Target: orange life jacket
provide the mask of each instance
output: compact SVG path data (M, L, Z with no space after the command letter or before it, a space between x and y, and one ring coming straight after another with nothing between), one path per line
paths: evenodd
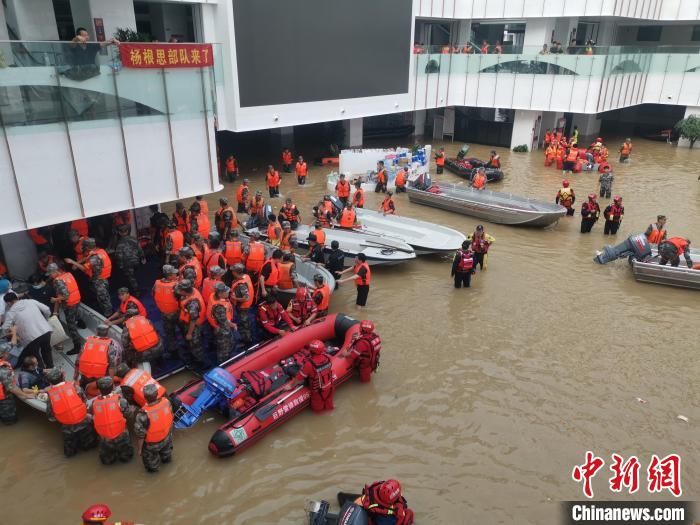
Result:
M218 249L214 250L210 249L205 245L206 250L203 256L202 267L204 277L208 275L208 272L211 267L216 265L221 267L225 270L225 259L222 263L223 254Z
M209 205L207 201L203 199L201 200L196 200L200 205L200 214L206 216L210 215L209 214Z
M92 405L93 418L93 422L96 433L101 437L105 439L114 439L123 434L126 430L126 420L123 415L119 403L120 399L117 394L113 393L106 396L95 398Z
M121 384L130 387L133 391L133 400L140 406L144 406L146 402L143 392L143 388L147 385L152 384L156 386L158 398L162 398L166 392L165 388L159 383L146 371L139 369L131 369L124 377Z
M218 328L219 324L213 315L213 310L215 306L223 306L226 312L226 316L229 322L233 322L233 308L231 303L228 298L218 299L214 299L212 296L207 307L206 316L209 323L213 328Z
M550 132L546 132L545 135L545 144L547 144L547 145L551 143L554 137L554 135Z
M689 244L687 240L681 237L673 237L666 240L666 242L676 247L679 255L683 254Z
M167 281L160 279L155 282L154 289L154 297L157 308L163 314L173 314L179 310L179 302L175 294L174 289L178 281L177 280Z
M66 287L69 295L67 300L65 304L70 307L75 306L81 302L81 297L79 289L76 281L73 275L67 272L63 272L58 276L56 278L57 281L63 282Z
M145 442L150 443L157 443L162 441L168 437L171 431L173 420L172 408L169 399L162 398L153 405L146 405L142 407L149 420L149 426L145 438Z
M325 233L322 228L320 229L315 229L313 233L315 234L317 241L318 245L325 246L326 237Z
M396 187L401 188L405 187L406 181L406 172L402 170L401 169L396 176L395 183Z
M252 200L250 206L249 215L253 216L257 215L263 211L265 205L265 201L263 197L260 197L259 200L257 198Z
M320 288L316 288L312 293L312 298L317 299L315 298L320 297L320 302L317 302L317 307L319 311L325 311L328 309L331 295L329 286L327 284L323 284Z
M201 294L206 306L208 306L209 302L214 291L214 287L216 283L221 282L221 280L216 280L212 278L204 278L202 288Z
M194 284L195 288L199 288L201 286L203 279L203 272L201 264L198 259L193 258L188 261L180 268L179 273L180 279L184 279L184 273L187 268L193 268L195 271L195 280Z
M267 172L266 177L267 184L268 188L276 188L280 183L280 179L279 172L275 170L271 172Z
M140 353L150 349L156 346L160 340L159 336L152 323L144 316L139 315L126 320L125 325L128 332L131 343L135 351Z
M166 239L170 239L171 244L172 246L171 251L176 254L184 245L184 236L182 232L178 230L174 230L166 233Z
M271 258L265 261L261 269L269 264L271 269L270 275L265 281L265 285L270 287L275 286L279 283L279 263Z
M185 210L183 215L176 212L172 216L176 224L176 229L182 233L189 233L190 229L189 213Z
M445 157L444 153L439 153L436 159L436 165L439 166L444 166L445 164Z
M292 280L291 273L294 263L292 262L283 262L279 264L279 276L278 287L281 289L290 289L294 288L294 284Z
M663 240L666 233L665 229L659 229L657 225L653 223L652 227L652 231L647 237L649 244L659 244Z
M386 168L381 168L377 173L377 181L382 184L385 184L387 180L386 173Z
M575 148L570 148L569 152L566 158L567 163L568 162L576 162L576 161L578 157L578 150Z
M93 250L88 254L88 258L93 255L97 256L101 259L103 264L103 268L99 276L100 279L108 279L111 275L112 265L111 260L106 251L100 248L98 248ZM88 276L92 277L92 268L89 261L85 265L88 271Z
M54 417L58 422L64 425L75 425L83 422L87 415L87 406L80 397L73 382L65 382L60 384L49 387L47 392L51 405Z
M4 385L0 382L0 401L5 400L7 395ZM8 361L0 359L0 368L8 368L11 370L13 369L12 365ZM12 381L12 382L13 386L15 383L14 377Z
M307 164L306 162L301 163L297 161L296 166L296 172L297 176L304 177L306 176L308 171Z
M631 152L632 146L630 143L626 142L624 142L621 149L621 154L624 155L628 156Z
M393 200L391 197L387 197L383 200L382 204L382 208L383 212L388 213L392 213L395 211L395 207L393 204Z
M109 355L108 355L111 339L95 336L88 336L79 357L79 372L83 377L93 379L98 379L107 375L109 364Z
M125 314L130 304L136 305L138 311L138 315L146 317L147 313L145 308L141 301L134 297L130 295L126 299L121 301L119 309L122 314Z
M86 219L78 219L71 222L70 229L76 231L82 237L88 237L89 231L88 223Z
M340 218L339 225L344 228L351 228L355 225L356 219L356 213L354 210L345 208L343 211Z
M229 157L226 161L226 166L227 172L232 173L236 172L236 162L234 158L233 157Z
M248 254L246 260L246 270L256 273L260 271L265 260L265 248L262 243L250 240L248 247Z
M369 285L371 281L371 271L369 265L365 262L360 262L353 267L353 274L357 274L362 267L366 268L366 273L364 278L360 277L355 278L354 281L356 285Z
M490 165L492 168L499 169L501 166L500 162L500 158L497 156L490 158Z
M40 246L44 245L48 243L48 240L40 233L38 229L35 228L33 229L28 230L28 233L33 242L38 246Z
M208 216L201 211L199 214L193 217L196 221L197 227L197 233L201 235L203 239L207 239L211 231L211 223ZM235 225L236 217L235 213L232 213L233 220L232 221Z
M486 178L483 174L479 173L474 177L472 184L473 188L480 189L484 188L486 182Z
M194 300L199 303L200 313L195 324L201 325L205 322L206 316L206 306L200 293L197 289L193 289L192 294L180 300L180 309L179 320L185 324L190 324L190 315L186 308L187 304Z
M339 180L336 185L336 193L339 198L345 198L349 197L350 193L350 184L346 181L341 181Z
M364 190L361 188L355 190L355 192L353 196L353 205L357 208L363 208L365 199L364 198Z
M203 251L194 243L193 243L188 246L193 250L194 256L200 263L200 266L203 260Z
M283 164L287 165L291 165L293 158L292 153L289 151L283 151L282 154L282 160Z
M280 237L280 241L279 248L284 251L292 251L291 239L294 234L292 231L286 232L283 230Z
M246 285L249 299L247 301L240 303L236 303L240 309L248 309L253 305L254 301L255 290L251 279L249 275L244 274L241 279L235 281L232 285L232 297L233 295L233 290L242 283Z
M224 255L226 262L229 266L240 263L243 258L243 252L242 248L241 241L226 241Z
M217 211L215 215L216 225L219 230L223 230L225 226L224 214L228 212L231 217L231 228L234 228L238 226L237 216L234 210L230 205L226 207L220 207ZM207 235L209 233L207 230Z
M236 195L237 201L237 202L241 204L245 204L247 202L249 195L249 190L248 186L242 185L237 189ZM247 192L245 196L244 197L244 192Z
M270 222L267 227L267 231L268 241L272 243L274 241L278 240L278 235L277 231L281 229L279 223L275 222Z

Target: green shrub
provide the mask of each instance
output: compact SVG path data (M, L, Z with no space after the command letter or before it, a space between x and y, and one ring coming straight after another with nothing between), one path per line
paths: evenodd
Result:
M527 145L523 144L515 147L514 147L512 151L515 152L528 152L529 150Z

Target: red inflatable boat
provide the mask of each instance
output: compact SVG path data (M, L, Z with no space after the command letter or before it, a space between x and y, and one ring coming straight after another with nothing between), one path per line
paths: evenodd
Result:
M342 314L332 314L306 327L264 344L256 349L253 353L237 360L222 364L221 367L237 379L252 377L261 380L255 391L259 396L247 396L248 403L241 406L234 404L235 399L230 401L231 405L225 407L224 412L232 411L232 418L215 432L209 443L209 451L220 457L230 456L242 451L256 442L271 430L280 425L307 407L311 400L308 386L301 385L290 391L283 388L295 376L295 366L299 365L306 347L314 339L325 341L332 364L333 380L336 387L349 379L353 373L353 360L337 356L350 345L360 326L358 321ZM204 388L203 380L197 380L186 385L172 394L183 403L192 405Z

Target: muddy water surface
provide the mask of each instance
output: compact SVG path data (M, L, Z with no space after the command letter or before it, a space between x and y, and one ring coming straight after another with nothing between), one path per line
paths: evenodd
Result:
M506 523L557 523L559 500L581 499L581 488L571 481L571 470L588 449L608 458L612 451L641 457L643 474L650 455L682 454L684 497L697 500L700 483L696 426L700 420L698 385L699 293L635 282L625 261L600 267L592 262L593 253L607 242L600 222L589 236L580 235L578 212L546 231L484 225L496 239L487 272L477 273L469 290L452 289L449 261L434 256L374 272L368 308L362 315L374 319L384 340L381 366L372 385L346 384L336 393L336 410L328 415L302 414L235 459L216 460L205 446L220 420L213 418L176 437L174 462L156 475L147 475L139 463L103 468L94 452L66 460L62 455L60 429L24 408L20 425L1 429L3 449L0 460L3 523L76 523L83 508L98 500L111 504L117 519L130 519L149 524L204 523L257 524L302 524L305 499L333 499L337 490L356 490L365 482L390 476L400 478L419 524ZM668 215L670 233L700 240L700 152L637 140L631 164L622 166L613 161L616 178L613 192L623 195L627 215L616 241L645 228L659 212ZM502 152L506 180L491 189L551 200L560 186L561 172L542 166L542 155ZM398 213L472 232L478 220L409 203L405 194L397 198ZM313 168L308 185L299 189L293 176L283 178L282 196L292 196L305 213L325 190L325 169ZM355 314L353 287L348 283L333 296L332 311ZM579 174L569 178L580 200L596 188L597 175ZM597 497L610 500L606 471L593 481ZM264 186L261 170L245 172L255 189ZM490 148L475 146L469 153L486 159ZM460 182L459 178L446 172L439 181ZM457 153L459 144L446 144L449 155ZM635 499L648 499L644 484ZM185 380L176 376L167 385L176 386ZM687 424L675 418L679 413L690 418ZM224 193L234 200L231 186Z

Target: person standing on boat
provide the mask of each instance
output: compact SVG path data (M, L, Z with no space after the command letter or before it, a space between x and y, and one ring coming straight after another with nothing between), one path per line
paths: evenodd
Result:
M165 355L168 356L174 354L176 349L176 331L178 323L179 309L179 301L176 295L175 288L178 282L178 271L173 265L163 265L162 270L163 278L157 280L154 284L152 294L154 298L156 306L160 313L165 343Z
M66 331L73 343L73 348L67 355L74 355L78 353L82 347L84 341L78 331L78 310L81 299L79 288L73 275L67 272L62 272L56 263L50 263L47 267L47 273L52 282L53 289L56 295L50 300L53 304L53 311L54 315L58 315L60 309L63 309L67 330Z
M443 172L446 157L444 147L441 147L435 155L436 171L437 174L442 174Z
M280 238L280 243L279 248L284 252L294 254L298 246L296 234L295 234L289 221L282 221L282 232Z
M112 265L111 260L105 250L97 247L94 238L86 238L83 242L83 246L87 253L84 264L70 259L65 259L66 263L71 264L74 269L79 269L85 273L90 278L90 282L92 286L100 312L106 317L112 316L113 308L109 292L109 285L108 280L111 276Z
M603 168L603 171L599 177L599 181L600 187L599 194L601 198L605 198L609 199L611 196L612 187L614 180L614 176L609 165L608 165Z
M673 237L663 241L659 245L658 250L660 257L659 264L663 266L670 262L672 267L678 267L680 262L680 256L683 255L688 268L693 268L693 262L690 255L690 240L680 237Z
M319 274L314 274L314 289L311 295L317 307L318 313L317 318L322 318L327 315L331 294L330 288L324 279L323 275Z
M665 230L665 226L667 219L665 215L658 215L656 224L650 224L645 232L647 239L650 244L659 244L667 238L667 231Z
M111 377L102 377L97 382L97 387L101 394L94 399L89 409L96 434L99 436L99 458L103 465L112 465L118 460L123 463L129 462L133 457L134 451L127 425L126 415L129 410L128 402L122 397L113 391L114 384Z
M387 171L384 165L384 161L378 161L377 166L376 174L377 182L375 188L375 193L386 193L387 189L388 176Z
M326 353L326 347L323 341L317 339L311 341L309 344L310 355L304 359L294 382L290 382L285 388L285 390L291 390L301 383L306 382L310 391L310 407L316 413L334 409L333 399L335 388L333 381L332 361Z
M604 210L603 215L605 219L604 230L605 235L611 234L612 235L616 235L624 215L624 207L622 204L622 199L618 194L613 198L613 203L608 205Z
M204 364L203 348L201 341L201 327L206 319L206 311L204 302L199 291L195 289L192 281L188 279L184 279L175 286L175 291L179 298L179 323L181 331L185 341L186 348L185 353L181 356L183 361L189 366L196 368Z
M362 185L361 180L357 179L354 184L356 190L352 197L352 203L355 208L363 208L365 200L364 189L362 189Z
M583 204L581 210L581 233L590 233L593 226L598 220L600 215L600 207L596 200L596 193L591 193L588 197L588 201Z
M285 221L289 222L292 230L296 230L298 226L301 221L300 212L297 206L293 202L291 198L287 198L283 207L279 211L278 219L281 223Z
M131 229L131 225L122 225L117 228L118 238L116 244L114 253L116 266L120 271L127 283L130 290L134 295L139 296L140 292L138 282L135 276L136 268L141 264L145 264L146 258L142 248L136 238L130 236Z
M297 162L295 167L295 171L297 176L298 184L301 185L305 185L308 172L308 168L307 164L304 160L303 156L300 155Z
M11 337L14 331L19 342L24 348L22 356L31 355L36 356L43 368L48 369L54 367L52 348L50 342L52 329L48 321L51 311L47 306L33 299L26 299L20 300L15 292L9 292L4 295L3 300L6 304L6 311L3 324L0 331L6 335Z
M275 249L267 260L266 260L261 268L259 278L257 283L261 298L266 297L269 292L276 289L279 286L280 272L279 266L282 260L283 252L279 249Z
M354 366L358 369L360 381L364 383L371 381L371 374L378 368L381 349L381 339L375 332L375 326L373 322L368 320L363 320L360 324L360 333L345 353L344 356L351 356L354 360Z
M87 450L95 447L97 442L92 423L92 419L87 410L86 398L82 389L73 382L66 382L60 369L54 368L47 371L47 377L51 385L48 390L46 414L49 421L57 421L61 424L64 442L64 455L68 458L73 456L80 450Z
M467 240L471 243L471 250L473 254L474 262L474 269L478 264L483 272L488 266L488 252L491 245L495 242L495 238L489 234L485 233L483 225L478 225L472 234L467 236Z
M341 212L338 221L337 225L341 228L346 229L351 229L359 227L359 225L356 213L352 206L352 203L346 201L344 209Z
M340 272L339 276L348 273L353 274L348 277L335 281L340 284L354 279L357 290L356 305L360 308L365 308L370 288L371 278L371 271L369 266L366 261L366 255L361 252L356 256L354 265Z
M233 277L230 294L230 300L235 307L238 331L241 343L246 347L252 343L252 335L249 317L249 310L252 306L254 302L254 287L251 278L245 271L245 267L240 263L232 266L231 270Z
M126 318L121 336L121 342L126 360L130 365L135 366L139 363L148 362L153 362L159 359L163 353L163 345L160 336L154 326L148 318L140 314L138 310L134 308L128 308L126 312Z
M173 444L172 436L173 420L172 405L167 397L158 398L158 388L154 385L150 384L143 387L143 393L146 403L136 415L134 427L134 432L137 438L137 447L145 468L149 472L157 472L163 464L167 464L172 460Z
M349 182L345 178L345 174L341 173L338 181L335 187L336 194L338 198L344 206L348 203L350 196L350 186Z
M222 363L229 358L234 348L233 332L237 328L233 320L233 306L228 298L230 289L225 283L219 282L214 287L214 292L207 306L207 319L213 331L214 341L217 359L217 363Z
M384 216L389 215L397 215L395 204L393 200L393 191L388 191L386 196L379 207L379 211L383 213Z
M414 514L412 510L408 508L407 502L401 493L401 488L400 483L396 480L391 479L386 481L378 481L368 486L365 486L359 499L358 504L362 506L369 515L369 523L373 525L413 525Z
M463 241L461 249L458 250L454 256L452 264L451 275L454 279L454 287L459 289L463 287L466 288L470 287L471 281L471 276L475 273L473 252L469 249L470 243L468 240Z
M567 212L567 216L573 216L575 212L574 205L576 197L573 188L570 188L570 184L568 180L562 180L562 188L559 189L555 198L555 203L560 205L566 208Z

